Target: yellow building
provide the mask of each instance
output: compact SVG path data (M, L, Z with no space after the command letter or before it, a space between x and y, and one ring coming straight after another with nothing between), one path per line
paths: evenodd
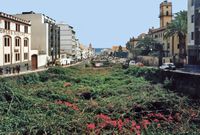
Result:
M132 47L130 48L135 48L139 40L144 38L147 34L145 33L140 34L137 38L131 37L133 38L129 38L131 39L126 43L128 44Z
M168 24L171 23L173 15L172 10L172 2L169 2L166 0L160 4L160 16L159 14L160 22L160 28L150 28L148 34L150 36L162 44L163 44L164 53L164 57L165 57L163 62L169 61L168 62L173 60L173 58L178 58L179 54L179 43L178 36L174 36L167 39L164 38L164 34L166 30Z
M112 46L112 52L118 52L119 51L119 47L121 46ZM128 51L126 47L122 47L122 51L125 52L127 52Z

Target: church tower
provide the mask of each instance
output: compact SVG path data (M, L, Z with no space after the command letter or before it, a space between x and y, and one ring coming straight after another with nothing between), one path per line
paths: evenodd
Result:
M164 27L168 25L170 22L171 24L172 18L172 2L169 2L166 0L164 1L160 4L160 17L159 15L160 21L160 27Z

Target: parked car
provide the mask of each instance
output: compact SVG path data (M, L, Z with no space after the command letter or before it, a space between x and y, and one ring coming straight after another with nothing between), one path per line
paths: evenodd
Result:
M143 63L139 62L138 63L137 61L136 66L141 67L145 66L144 65Z
M164 63L163 65L158 68L162 69L175 70L176 70L176 66L172 63Z
M135 65L136 65L136 62L133 60L132 59L129 63L130 66Z

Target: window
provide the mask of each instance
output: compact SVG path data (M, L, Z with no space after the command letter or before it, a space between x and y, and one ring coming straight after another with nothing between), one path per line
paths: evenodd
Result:
M28 33L28 26L24 26L24 32L27 33Z
M194 40L194 32L191 32L191 40Z
M170 15L169 14L168 10L167 12L166 10L166 16Z
M180 44L178 44L177 47L178 50L180 48Z
M6 30L10 30L10 22L9 21L5 21L5 28Z
M24 60L28 60L28 53L24 53Z
M167 49L170 49L170 43L167 43Z
M18 47L20 46L21 42L20 38L18 37L16 38L15 39L15 46Z
M19 61L20 59L20 55L21 54L17 53L15 55L15 61Z
M10 54L5 54L4 57L4 61L5 63L9 63L10 61Z
M11 38L9 36L5 36L4 39L4 46L7 47L11 46Z
M194 0L191 1L191 6L194 6Z
M20 32L20 24L16 24L16 31L19 32Z
M192 15L191 18L191 23L194 23L194 15Z
M24 39L24 47L28 47L28 39L26 39L28 38Z

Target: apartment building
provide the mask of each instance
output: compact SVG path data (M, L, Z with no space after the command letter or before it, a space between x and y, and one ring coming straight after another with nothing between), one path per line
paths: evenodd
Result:
M15 16L23 19L30 20L32 25L31 26L32 31L31 36L32 36L31 41L31 45L32 43L31 49L36 50L38 50L38 55L37 53L32 56L33 69L35 69L43 67L50 64L51 63L55 63L56 59L60 58L60 29L58 25L56 25L56 21L53 19L45 15L40 13L36 13L32 11L30 12L24 12L20 14L16 14Z
M200 63L200 0L188 0L188 60L189 64L195 65L199 65Z
M19 71L25 70L29 70L31 65L31 22L14 16L1 12L0 13L0 74L9 73L13 73L18 72L15 70L21 70Z
M73 29L73 27L65 23L58 23L60 24L56 24L60 27L60 49L63 55L66 55L75 57L76 53L77 44L76 43L76 39L75 35L76 33Z

